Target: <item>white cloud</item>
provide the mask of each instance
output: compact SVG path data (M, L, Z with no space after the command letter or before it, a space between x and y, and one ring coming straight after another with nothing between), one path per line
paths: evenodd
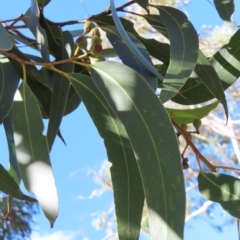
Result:
M81 237L83 238L79 238L79 235L83 235L75 232L68 232L58 231L50 234L49 233L45 234L40 234L36 232L33 232L30 239L33 240L76 240L78 239L87 240L89 239L83 236Z

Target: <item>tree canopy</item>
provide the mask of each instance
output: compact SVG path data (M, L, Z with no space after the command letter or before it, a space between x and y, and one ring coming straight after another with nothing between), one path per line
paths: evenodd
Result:
M7 170L0 164L0 189L11 198L33 202L38 202L52 228L59 212L58 197L51 165L50 154L57 136L65 143L60 129L62 118L84 104L100 135L103 139L111 166L110 170L113 189L119 239L139 239L142 215L145 200L148 214L150 234L152 239L182 239L186 212L186 195L183 171L189 167L187 151L189 147L195 156L198 170L197 180L200 193L208 200L219 203L232 216L239 218L239 208L240 202L238 170L235 166L223 165L209 159L193 140L193 136L200 134L201 119L205 117L220 104L223 110L226 124L228 123L229 107L224 91L232 86L240 76L239 66L240 56L239 45L240 33L237 29L229 41L213 54L206 55L199 47L199 37L193 25L184 13L176 8L153 3L146 0L127 1L123 6L115 6L114 0L110 0L110 8L81 21L61 22L54 22L44 16L44 9L50 1L32 0L29 8L25 14L12 20L1 21L0 28L0 122L4 127L8 144L10 168ZM237 28L231 17L234 11L234 1L214 0L214 5L221 19L230 27ZM129 20L129 15L136 16L147 21L150 26L161 35L162 40L146 38L138 33L136 24ZM73 23L83 23L83 29L71 31L62 28ZM142 9L141 13L127 11L126 8L136 3ZM27 46L39 52L36 56L25 52L19 46ZM23 194L19 186L21 179L26 189L35 196ZM22 32L22 27L29 29L35 38L29 37ZM48 119L47 134L43 135L43 119ZM177 103L179 107L173 108L168 107L169 102ZM178 144L181 137L185 143L184 149ZM119 18L119 12L127 12L128 16ZM188 130L188 124L193 124L194 129ZM11 214L11 206L7 215Z

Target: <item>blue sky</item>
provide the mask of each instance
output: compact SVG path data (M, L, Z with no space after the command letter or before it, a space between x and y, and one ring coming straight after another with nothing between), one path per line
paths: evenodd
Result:
M97 198L90 200L80 200L79 195L88 196L92 191L98 187L89 173L91 169L98 169L107 157L103 142L99 136L83 104L77 110L63 119L61 130L67 145L67 147L57 138L51 154L51 158L60 200L60 213L53 229L51 229L42 212L36 218L37 225L34 225L35 232L32 237L33 240L50 240L103 239L105 231L95 231L91 224L92 220L92 214L106 210L111 207L113 201L111 192L106 192L101 198ZM84 19L87 15L81 4L82 0L54 0L45 8L45 15L53 21L62 21ZM214 26L215 25L223 25L214 7L206 0L192 0L190 4L183 10L187 12L190 19L199 33L203 24ZM223 233L219 234L214 231L206 222L199 220L193 220L191 228L187 227L185 233L185 240L193 239L198 240L207 239L237 239L237 229L234 225L224 229ZM21 0L21 4L15 0L10 0L6 1L2 1L0 11L0 19L4 20L14 18L24 14L30 5L31 0ZM89 15L95 14L106 9L109 5L109 0L85 0L84 5ZM7 162L8 156L6 143L4 139L4 132L2 127L0 127L0 143L2 154L1 162L7 169ZM82 29L82 24L67 27L67 29ZM126 2L122 0L115 0L115 5L118 6ZM239 0L237 2L238 13L240 8Z

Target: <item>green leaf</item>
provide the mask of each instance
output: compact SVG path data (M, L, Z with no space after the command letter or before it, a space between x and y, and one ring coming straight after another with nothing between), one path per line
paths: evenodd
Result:
M170 56L170 48L169 44L161 43L157 41L154 39L146 39L138 35L139 34L135 31L134 26L132 22L128 20L123 18L119 18L125 30L131 33L132 34L141 41L150 54L150 55L168 65L169 64ZM115 28L115 24L111 16L105 16L96 20L96 21L100 27L101 26L103 30L109 27L110 26L114 26ZM105 53L105 48L103 51L103 56Z
M199 50L199 54L197 64L195 68L195 71L198 76L211 93L221 102L224 108L225 112L226 118L228 118L228 109L226 100L223 88L218 75L213 67L201 51L202 50Z
M167 111L170 117L175 120L178 124L188 124L193 122L193 120L198 119L204 118L205 117L214 109L218 106L219 102L214 102L214 103L204 106L200 108L188 109L174 109L166 108Z
M142 15L143 18L154 28L160 33L167 38L169 38L167 29L164 22L163 21L159 15L156 15L153 14L149 15Z
M3 57L4 58L0 58L0 124L2 123L4 118L7 116L12 104L15 92L16 92L18 85L19 77L14 70L12 66L9 62L8 59Z
M81 99L76 91L72 85L71 85L69 89L67 100L64 112L64 116L71 113L72 112L80 105L81 101Z
M101 62L90 66L90 70L94 82L103 95L114 112L124 125L134 151L137 162L142 178L144 190L148 208L150 223L150 231L152 239L159 239L159 235L163 239L183 239L183 234L185 211L185 194L183 176L179 150L175 133L166 110L150 87L142 77L132 69L122 64L115 62ZM177 193L177 202L176 199L176 191Z
M0 163L0 191L4 192L4 193L20 200L25 200L33 202L36 202L36 199L33 198L23 194L20 189L18 185L14 180L14 179L2 165Z
M110 169L114 192L115 205L118 227L118 231L119 239L138 239L140 228L141 219L144 200L144 195L141 176L140 175L132 147L125 129L121 122L115 115L104 98L101 93L94 84L91 78L85 75L77 74L71 74L70 77L72 84L81 97L92 119L98 130L100 135L103 139L107 150L108 158L112 165Z
M31 0L31 6L27 11L24 16L24 18L23 20L26 25L30 30L36 38L37 44L38 42L38 47L45 62L49 62L49 56L48 45L47 36L45 31L41 26L39 22L40 13L39 8L37 4L36 0Z
M147 11L148 11L148 7L147 9L148 5L148 0L136 0L134 1L138 4Z
M220 203L221 205L228 213L237 218L240 218L240 190L239 192L240 186L240 179L237 178L229 175L217 173L208 173L201 171L198 176L198 182L199 190L204 197L209 200Z
M51 0L36 0L38 5L38 6L42 8L48 4Z
M240 76L240 30L238 30L231 38L228 44L224 45L215 55L208 60L214 68L220 79L224 90L233 84ZM187 82L177 95L172 99L175 102L186 105L197 104L213 99L214 97L212 94L199 78L190 78Z
M157 59L167 65L169 65L170 57L170 45L168 44L159 42L154 39L145 39L140 37L139 39L143 44L146 48L151 56Z
M135 55L138 60L155 75L159 79L163 81L163 76L154 68L153 64L146 59L138 49L132 41L127 33L124 28L118 16L114 5L114 1L112 0L110 0L111 9L114 21L117 28L120 36L121 36L122 40L128 47L134 56Z
M1 38L0 45L0 50L5 51L10 51L8 50L12 49L13 45L13 42L4 26L3 27L2 23L0 23L0 34Z
M170 63L166 74L164 80L163 84L163 88L160 94L160 98L163 103L167 101L173 97L184 85L191 74L196 64L198 56L198 38L197 33L190 21L188 21L187 16L182 12L174 8L170 7L157 7L158 11L159 9L160 16L165 25L167 29L170 42Z
M37 70L36 66L30 65L26 65L26 68L27 82L32 91L36 97L41 108L45 115L49 116L51 100L52 93L48 87L44 86L46 81L36 77L35 73ZM21 63L12 58L8 58L20 78L23 79L23 71ZM15 55L24 60L29 61L31 60L17 48L13 47L9 52Z
M3 123L7 140L9 153L9 158L10 168L9 172L10 174L14 179L17 184L19 184L21 180L21 178L18 165L16 156L16 152L14 138L13 126L12 119L12 111L11 109L7 117L5 118Z
M62 119L64 113L68 95L70 84L69 80L64 76L58 72L54 72L53 77L53 90L52 94L51 107L49 117L49 121L47 133L48 143L49 147L49 151L51 151L52 146L54 142L56 136L59 130ZM74 53L74 44L73 39L71 35L68 31L63 32L62 40L59 47L58 51L58 55L56 59L57 60L67 59L72 57ZM60 64L55 67L64 72L70 73L73 72L74 65L71 63L63 63L65 64Z
M223 21L228 22L232 23L231 22L231 17L234 11L235 6L234 5L234 0L214 0L214 3L219 15Z
M40 12L39 22L40 22L41 27L45 30L47 38L49 49L49 50L54 57L55 55L56 57L59 46L59 39L55 37L55 32L54 34L53 29L57 29L59 33L59 35L61 35L61 31L60 28L53 28L52 26L50 27L48 23L43 14L43 12Z
M139 59L135 57L132 52L130 52L127 45L121 38L116 28L116 27L109 26L104 28L105 32L106 30L107 37L116 51L117 54L124 64L130 67L136 71L147 81L154 91L156 90L157 86L157 79L155 75L147 68L143 65ZM145 47L135 36L130 33L127 33L130 39L145 58L150 62L152 62L148 52Z
M17 158L21 176L25 187L30 193L34 193L45 215L50 222L52 227L58 215L58 199L57 192L49 155L46 136L42 134L44 127L43 123L41 119L41 115L37 101L27 84L23 81L19 89L21 93L22 100L14 102L13 107L14 141L15 139Z

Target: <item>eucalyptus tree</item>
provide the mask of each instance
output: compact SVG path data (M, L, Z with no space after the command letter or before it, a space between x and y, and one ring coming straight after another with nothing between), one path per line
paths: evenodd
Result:
M0 189L12 198L34 202L38 202L52 228L58 215L58 197L49 154L57 137L64 141L60 128L62 118L76 109L81 102L85 105L100 135L104 140L109 160L112 165L110 170L114 196L118 235L118 239L138 239L140 233L142 214L145 200L148 214L150 235L154 239L182 239L185 221L186 205L186 196L183 169L190 168L186 154L186 148L179 147L178 138L182 137L195 156L197 167L197 175L195 179L198 183L199 190L204 197L219 204L234 217L239 218L239 194L238 189L239 179L231 174L238 170L231 166L220 166L206 157L205 152L197 147L192 139L192 134L199 134L200 121L221 103L227 124L229 112L224 90L230 87L239 78L239 31L236 31L229 41L211 57L206 57L199 47L199 39L196 30L183 12L173 7L154 4L145 0L128 1L120 7L115 6L114 0L110 0L110 7L106 10L94 15L84 21L83 31L66 31L61 28L70 22L56 23L45 17L44 9L50 1L32 0L29 8L25 14L15 19L2 21L0 28L1 40L0 44L1 64L1 96L0 121L4 126L9 147L10 167L8 171L1 166ZM128 12L144 19L168 41L163 43L155 39L147 39L139 35L132 22L125 18L119 17L118 12L126 12L126 8L136 3L143 9L143 13ZM223 21L233 25L230 18L234 10L234 1L214 0L215 7ZM170 108L166 106L170 100L183 106L206 103L202 106L192 109ZM41 57L25 53L19 47L19 43L39 51ZM34 38L29 38L16 25L20 22L33 33ZM21 179L28 191L35 194L36 198L23 194L18 184ZM101 31L104 31L112 47L105 49L102 44ZM43 135L43 118L48 118L47 135ZM121 62L107 60L109 56L118 56ZM194 123L195 130L187 130L186 124ZM232 173L222 173L219 169L228 170ZM158 63L154 64L151 57L157 59ZM77 20L70 24L81 22ZM216 99L211 103L207 102Z

